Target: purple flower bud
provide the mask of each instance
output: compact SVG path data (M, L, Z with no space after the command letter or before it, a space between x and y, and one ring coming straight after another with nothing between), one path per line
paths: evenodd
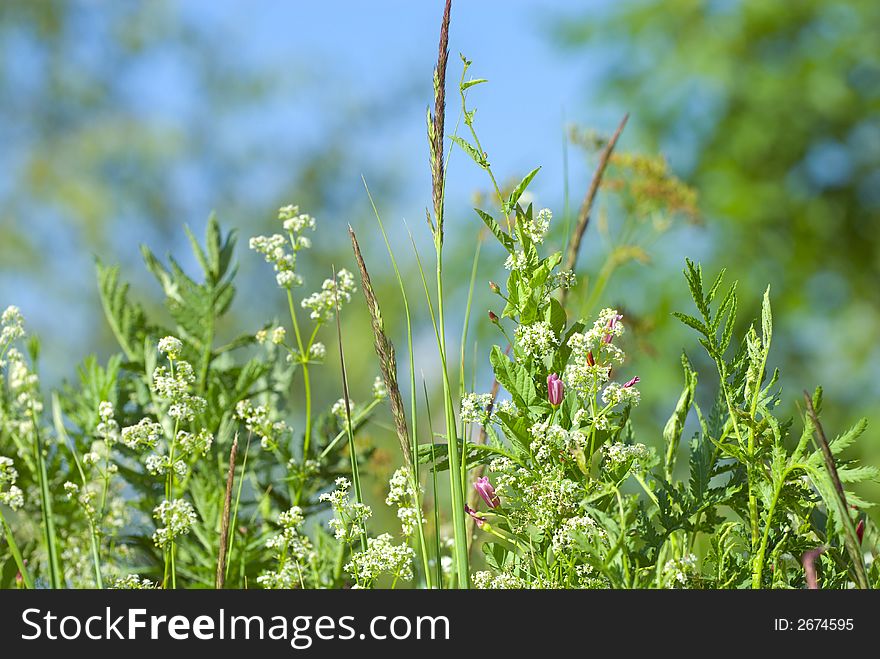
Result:
M623 386L622 384L622 388L630 388L636 384L640 382L640 377L636 376L631 379L632 380L627 381Z
M466 503L464 507L466 514L473 518L478 528L482 528L485 523L485 519L477 513L477 511L471 508L467 505Z
M605 344L610 344L613 338L613 330L616 326L619 320L620 320L624 317L619 314L615 314L608 320L607 325L609 332L604 336L603 340Z
M547 377L548 396L549 402L554 406L559 406L562 402L564 394L564 386L563 382L555 372Z
M489 320L493 323L497 325L499 321L498 317L493 311L489 311L488 314Z
M500 504L500 500L495 492L494 488L487 477L480 477L473 485L480 496L490 508L497 508Z
M865 520L861 519L858 523L855 530L860 544L864 541L863 540L865 529Z

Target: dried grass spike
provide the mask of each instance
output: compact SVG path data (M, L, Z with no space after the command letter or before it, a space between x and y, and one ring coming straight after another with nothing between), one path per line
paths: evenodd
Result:
M388 394L395 426L405 463L411 474L413 467L413 458L410 446L408 429L403 402L397 379L397 367L394 347L384 330L384 325L378 302L355 234L350 225L349 231L355 256L361 275L363 293L369 310L374 336L374 345L377 354L384 383Z

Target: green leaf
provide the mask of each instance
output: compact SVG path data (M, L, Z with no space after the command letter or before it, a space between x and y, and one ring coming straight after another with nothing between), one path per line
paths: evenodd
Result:
M525 177L522 180L510 194L507 203L507 212L510 212L515 206L520 198L540 170L541 166L534 169Z
M462 83L460 87L462 92L474 86L488 82L488 80L483 78L477 79L472 79Z
M768 286L763 296L761 317L762 325L762 337L765 348L765 350L769 349L772 336L772 315L770 301L770 286Z
M699 320L689 315L675 311L671 313L683 323L696 330L708 338L710 334L709 328Z
M559 301L555 298L551 298L550 302L545 311L544 316L544 320L549 323L554 332L558 337L563 331L567 323L567 314Z
M99 294L106 318L120 347L131 362L142 362L144 354L143 349L144 341L150 330L143 308L129 300L129 285L120 281L118 266L107 267L97 260L96 266Z
M513 237L503 231L495 219L489 214L477 208L474 209L486 225L508 252L512 254L516 251L515 244Z
M450 139L471 157L474 162L485 170L489 165L484 155L478 151L475 147L459 136L455 135L450 135Z
M665 469L667 480L671 480L680 441L686 419L694 399L697 380L697 374L692 368L687 357L683 354L681 360L685 375L685 385L675 409L664 427L663 435L667 448L665 463Z
M511 395L518 408L525 409L539 403L538 395L532 378L528 371L508 358L503 352L499 346L493 346L490 356L490 360L497 380Z

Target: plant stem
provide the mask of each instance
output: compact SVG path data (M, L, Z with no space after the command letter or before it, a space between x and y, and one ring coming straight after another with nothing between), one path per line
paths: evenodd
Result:
M37 418L32 407L30 415L33 426L35 460L37 464L41 503L43 515L44 537L47 551L50 577L50 584L53 589L58 589L62 587L56 535L51 500L49 489L47 472Z
M307 361L308 356L305 351L296 315L292 291L289 287L287 291L288 305L297 344L300 354L303 376L306 414L305 431L303 443L303 461L307 458L309 452L311 433L311 392L309 372Z
M459 588L469 589L469 568L466 527L464 517L464 502L461 466L457 439L455 415L448 375L445 344L445 327L443 302L442 253L442 243L437 244L437 264L436 275L437 279L439 348L442 371L447 442L454 537L454 547Z
M22 581L27 589L33 589L33 582L31 577L15 539L11 528L1 510L0 513L0 524L2 524L10 551L22 577Z

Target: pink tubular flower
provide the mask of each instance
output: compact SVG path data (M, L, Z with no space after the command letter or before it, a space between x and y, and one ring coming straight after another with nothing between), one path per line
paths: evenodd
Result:
M487 477L480 477L474 484L474 486L479 495L490 508L497 508L500 504L500 500L495 492L494 488Z
M630 388L641 381L639 376L635 376L630 380L625 383L622 387L623 389Z
M547 377L548 396L549 402L554 406L559 406L562 402L564 394L564 386L563 382L555 372Z
M858 523L855 530L860 544L864 541L863 540L865 529L865 520L861 519Z
M467 504L466 503L464 507L466 514L473 518L478 528L482 528L486 521L483 517L478 514L477 511L471 508Z
M610 331L604 336L603 340L605 344L610 344L613 338L613 330L619 321L624 317L619 314L615 314L608 320L607 327Z

